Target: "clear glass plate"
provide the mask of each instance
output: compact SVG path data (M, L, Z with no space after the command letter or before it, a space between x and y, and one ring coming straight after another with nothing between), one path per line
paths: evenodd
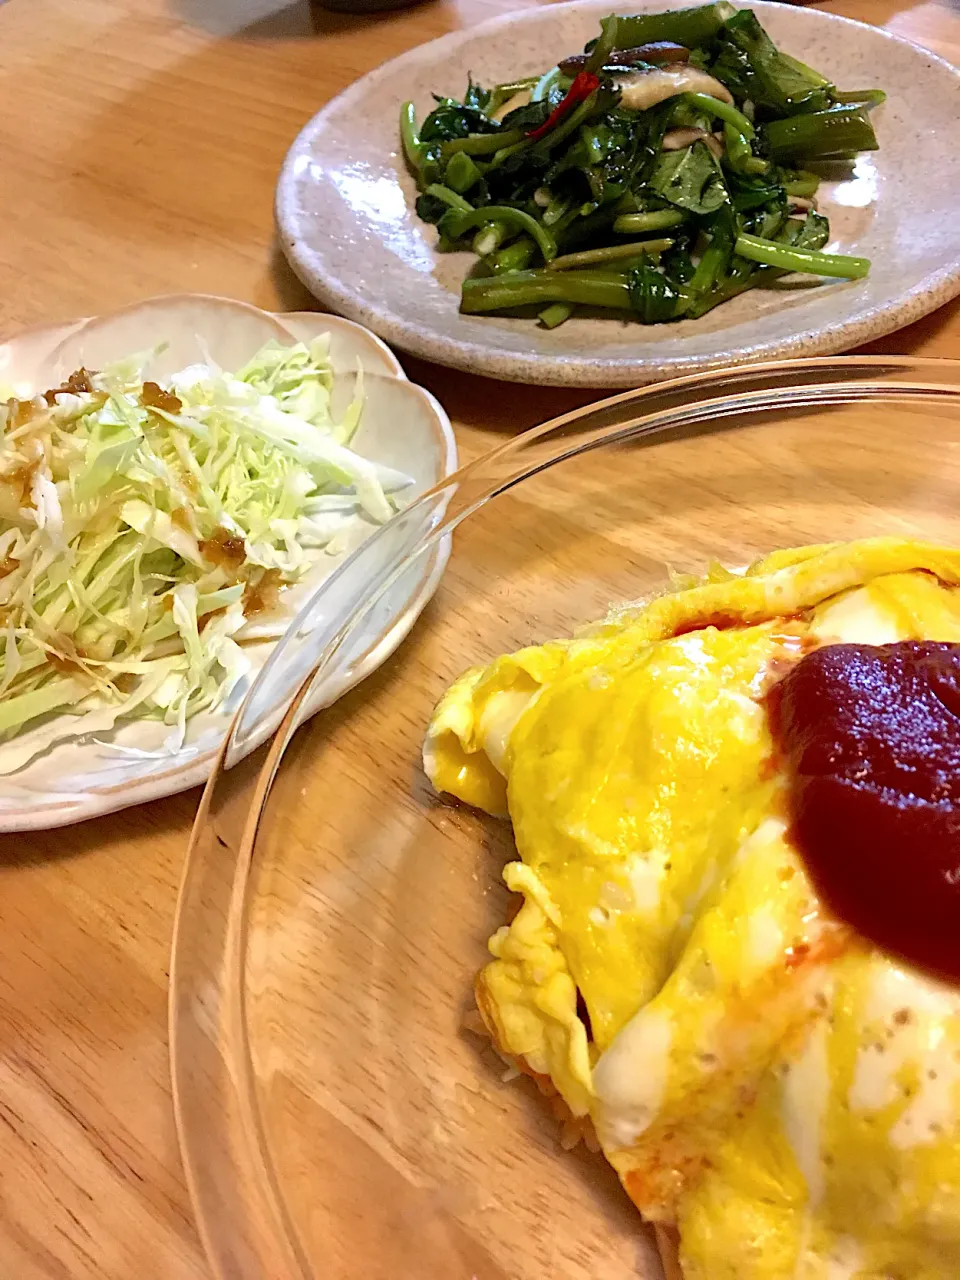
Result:
M646 1280L661 1275L651 1239L600 1156L560 1150L556 1119L529 1080L504 1081L504 1064L462 1025L488 935L506 919L510 905L499 875L512 844L508 826L434 796L420 768L421 739L435 701L463 668L522 645L569 633L619 603L662 589L669 570L702 570L711 558L736 567L773 548L894 532L960 544L960 362L855 357L735 370L622 395L519 436L451 478L367 542L288 635L271 675L293 699L274 741L238 765L215 773L201 804L181 893L172 972L171 1045L178 1127L197 1220L213 1266L223 1280L415 1280L432 1275L448 1280ZM292 687L310 665L324 681L357 658L353 636L379 595L453 529L453 553L440 590L398 653L358 688L298 730L297 717L311 681ZM234 737L257 732L255 697L237 719Z

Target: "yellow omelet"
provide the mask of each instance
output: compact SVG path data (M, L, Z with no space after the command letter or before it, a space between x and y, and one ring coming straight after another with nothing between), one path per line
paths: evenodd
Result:
M491 961L477 979L478 1006L498 1048L532 1074L550 1078L575 1116L590 1118L605 1152L644 1217L672 1233L683 1280L954 1280L960 1273L960 991L882 953L824 910L787 834L784 767L777 758L763 701L766 692L806 651L835 642L960 641L960 551L888 537L777 552L739 574L722 573L610 616L577 638L528 648L462 675L438 705L427 734L423 762L436 789L512 820L519 859L505 867L505 883L524 898L517 916L490 939Z

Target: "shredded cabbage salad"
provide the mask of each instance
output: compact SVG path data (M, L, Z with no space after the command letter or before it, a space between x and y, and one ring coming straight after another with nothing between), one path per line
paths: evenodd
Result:
M65 713L63 738L106 732L122 717L153 718L171 726L166 748L179 749L189 718L220 706L251 668L241 632L250 617L276 608L281 594L326 553L336 551L347 523L359 515L381 524L397 509L394 494L411 483L409 477L361 457L348 447L364 410L361 371L352 401L337 421L333 413L328 338L305 345L266 345L243 369L231 374L210 363L192 365L160 384L142 378L151 352L94 372L80 369L61 386L29 400L9 399L0 411L0 741L53 714Z

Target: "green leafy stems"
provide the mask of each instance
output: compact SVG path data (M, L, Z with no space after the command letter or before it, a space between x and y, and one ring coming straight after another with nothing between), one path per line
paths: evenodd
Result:
M461 100L441 96L419 129L413 103L403 103L400 114L401 151L418 184L417 213L438 230L440 250L472 249L478 261L461 289L464 313L532 312L547 329L562 325L580 308L618 312L650 324L696 317L750 289L767 287L788 272L859 281L870 269L863 256L826 252L830 224L815 210L821 164L844 163L879 144L870 114L885 98L879 88L840 90L826 77L774 44L753 11L722 1L673 11L603 18L597 39L541 73L485 88L471 81ZM650 76L647 109L623 106L622 86ZM671 54L666 69L651 48L659 44Z

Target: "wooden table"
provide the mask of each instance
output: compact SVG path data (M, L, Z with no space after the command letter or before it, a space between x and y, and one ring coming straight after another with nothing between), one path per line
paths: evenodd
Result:
M381 62L427 39L517 7L519 0L445 0L368 20L327 13L296 0L0 0L0 154L4 163L0 228L0 337L39 322L101 312L154 293L195 290L228 294L279 310L311 305L273 244L272 199L275 174L293 134L326 100ZM166 1024L168 949L179 873L198 794L193 792L63 831L0 838L0 1275L6 1280L65 1277L129 1280L130 1276L192 1278L207 1275L183 1181L170 1104ZM588 394L518 388L500 396L481 380L409 360L409 373L440 396L457 425L463 457L470 457L496 439L590 398ZM960 13L955 0L825 0L818 7L883 24L960 62ZM873 346L875 350L960 357L960 301Z

